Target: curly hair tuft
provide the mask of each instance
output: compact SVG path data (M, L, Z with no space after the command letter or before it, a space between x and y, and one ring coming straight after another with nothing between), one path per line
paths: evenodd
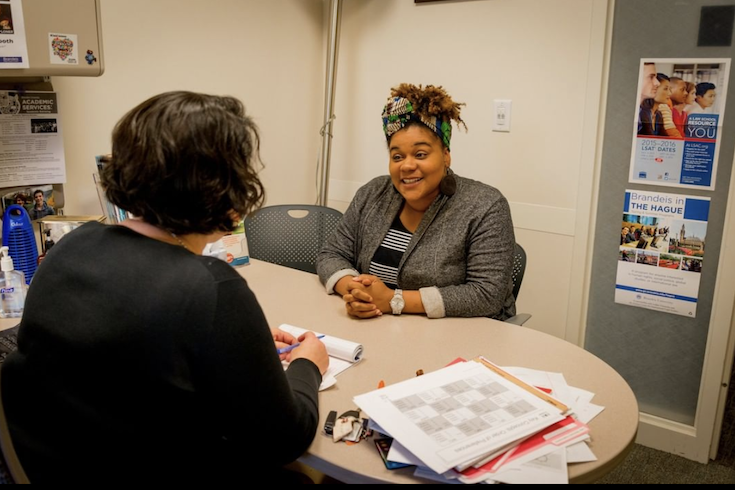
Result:
M426 86L403 83L391 89L391 96L396 97L402 97L409 100L413 105L417 113L423 116L433 116L445 121L455 121L458 127L461 125L467 131L467 126L460 117L461 107L467 104L454 102L449 94L444 90L442 86L426 85Z

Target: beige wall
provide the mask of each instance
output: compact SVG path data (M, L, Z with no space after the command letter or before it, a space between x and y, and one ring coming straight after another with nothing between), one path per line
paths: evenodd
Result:
M456 132L453 143L453 167L457 173L497 186L511 201L517 237L529 254L529 267L519 301L520 310L534 314L526 325L578 343L584 296L584 267L587 260L589 225L608 0L472 0L415 5L413 0L343 0L343 9L329 198L332 206L343 210L359 185L387 171L387 156L379 117L390 87L402 82L444 85L457 100L468 103L462 114L470 132ZM234 95L242 99L261 126L268 204L315 201L316 164L321 142L318 132L322 120L327 0L127 0L102 0L103 39L106 73L100 78L55 78L64 124L68 179L66 214L92 214L101 212L91 177L94 155L110 151L109 132L124 112L151 95L167 90L182 89ZM491 106L494 98L513 99L512 133L491 132Z
M95 155L110 152L110 133L115 123L125 112L152 95L169 90L188 90L235 96L241 99L260 127L262 139L262 157L266 167L263 173L269 203L314 202L316 193L313 183L318 149L323 87L322 52L323 25L322 4L320 0L141 0L101 0L105 73L98 78L54 77L51 82L58 93L63 125L68 178L65 214L100 214L101 210L92 179Z

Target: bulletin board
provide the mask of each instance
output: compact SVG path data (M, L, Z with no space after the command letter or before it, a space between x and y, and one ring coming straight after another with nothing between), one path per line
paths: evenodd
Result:
M712 190L692 188L682 189L659 186L654 183L628 182L632 148L631 123L639 94L639 71L642 59L735 59L735 47L703 45L700 38L700 15L703 6L727 6L732 0L673 2L669 0L617 0L615 4L598 203L594 236L590 241L593 253L585 348L607 362L623 376L636 394L641 412L689 425L694 425L720 255L735 146L735 107L735 92L732 82L722 96L727 98L730 106L721 122L724 136L719 142L719 164L716 169L716 187ZM619 261L629 259L620 251L625 238L621 236L621 218L631 191L669 196L677 203L677 194L709 203L706 233L706 257L700 262L688 261L686 267L701 267L697 293L696 314L689 317L615 302ZM657 226L647 223L641 229L652 242L658 233L668 241L678 233L686 240L688 234L673 217Z

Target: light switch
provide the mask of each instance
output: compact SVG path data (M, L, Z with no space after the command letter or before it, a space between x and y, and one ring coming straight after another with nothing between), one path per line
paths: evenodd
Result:
M510 132L511 118L512 101L507 99L496 99L492 102L494 103L493 120L492 130L500 132Z

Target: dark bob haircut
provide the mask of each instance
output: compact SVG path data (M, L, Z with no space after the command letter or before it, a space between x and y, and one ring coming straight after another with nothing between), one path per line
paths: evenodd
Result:
M256 172L261 168L259 157L260 142L257 127L245 113L242 103L234 98L179 91L155 95L128 112L115 126L112 136L112 154L102 168L102 184L109 201L148 223L176 234L227 232L234 230L238 223L233 218L244 217L263 203L264 191Z

